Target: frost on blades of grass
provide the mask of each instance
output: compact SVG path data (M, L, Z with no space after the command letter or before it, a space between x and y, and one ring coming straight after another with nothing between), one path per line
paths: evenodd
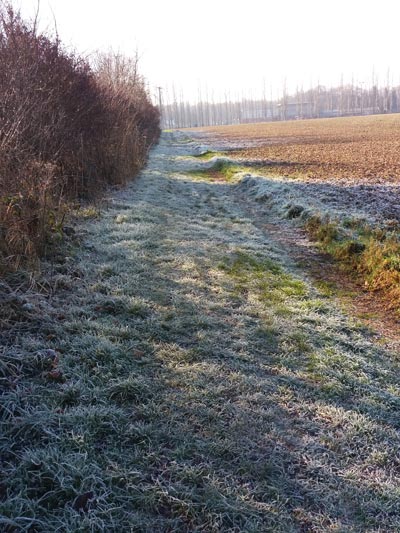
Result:
M358 273L368 289L381 291L392 309L400 313L400 227L392 209L398 209L397 204L392 206L390 202L396 201L398 193L393 187L339 187L329 183L325 184L295 183L288 179L247 175L238 184L238 191L243 192L262 205L277 219L288 219L304 227L312 238L319 243L321 247L350 271Z
M229 184L175 179L174 154L188 154L187 142L180 146L178 136L166 133L143 176L127 190L118 194L99 220L87 224L87 246L76 252L76 266L83 274L55 294L51 303L54 315L43 330L37 326L2 345L2 405L0 529L7 531L223 531L270 532L327 531L396 531L400 529L399 478L399 406L398 362L394 355L372 344L367 331L354 325L337 310L329 294L313 287L295 273L283 250L268 241L241 210Z

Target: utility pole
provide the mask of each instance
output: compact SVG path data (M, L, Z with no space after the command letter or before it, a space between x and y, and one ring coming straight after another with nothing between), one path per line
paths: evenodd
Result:
M160 117L161 125L163 122L163 118L162 101L162 87L160 86L157 87L158 91L159 109L160 113Z

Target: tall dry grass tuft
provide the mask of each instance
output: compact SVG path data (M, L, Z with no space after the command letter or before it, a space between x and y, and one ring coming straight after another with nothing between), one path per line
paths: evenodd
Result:
M10 4L0 4L0 263L2 267L19 266L21 262L38 257L44 251L50 232L61 223L67 201L77 198L91 198L99 194L108 184L123 184L143 166L150 146L157 140L159 133L159 112L151 103L142 78L138 75L137 60L129 60L117 55L99 57L95 68L77 54L65 50L58 38L40 33L35 24L25 22Z

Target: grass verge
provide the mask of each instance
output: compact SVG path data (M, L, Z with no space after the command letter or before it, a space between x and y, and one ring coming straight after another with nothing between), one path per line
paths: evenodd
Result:
M400 238L398 229L394 228L389 229L375 228L367 224L352 223L348 221L342 222L313 214L305 223L305 227L313 239L317 240L323 249L342 264L348 271L356 273L363 278L366 287L371 290L382 292L390 307L400 316Z
M221 160L217 160L212 166L206 168L188 172L188 175L196 179L202 179L208 181L216 181L233 182L238 181L234 177L245 170L244 167L237 165L229 161Z

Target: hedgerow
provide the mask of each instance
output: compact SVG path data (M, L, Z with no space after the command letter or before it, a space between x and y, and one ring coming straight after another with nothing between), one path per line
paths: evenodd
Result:
M51 234L62 226L68 203L77 199L91 199L98 196L107 186L123 184L135 175L144 164L149 149L159 136L159 111L152 105L143 78L138 74L137 61L111 54L97 58L92 64L75 52L66 50L58 37L40 32L35 22L26 22L10 4L1 4L0 9L0 263L2 268L17 267L23 262L37 258L45 251Z

